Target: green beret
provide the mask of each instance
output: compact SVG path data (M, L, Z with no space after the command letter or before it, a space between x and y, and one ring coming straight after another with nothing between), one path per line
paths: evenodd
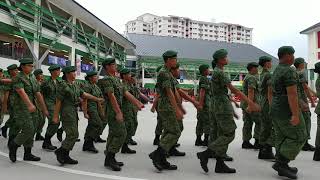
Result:
M108 58L102 62L102 63L103 68L104 66L109 65L113 63L115 63L115 58Z
M177 63L176 66L171 68L173 70L179 69L180 65L181 64Z
M66 66L68 67L64 67L62 70L63 73L67 73L74 72L76 71L76 67L74 66Z
M268 62L272 61L272 58L268 56L261 56L259 59L259 64L260 66L264 66L265 63Z
M99 74L95 71L88 71L90 72L86 72L86 77L89 77Z
M202 75L204 71L208 69L209 69L209 65L205 64L203 64L199 66L200 75L201 73Z
M33 62L34 64L33 59L29 58L24 58L19 60L20 64L20 65L33 64Z
M43 71L41 69L37 69L36 70L35 69L33 73L36 77L37 76L41 74L43 74Z
M220 59L225 58L228 54L227 50L225 49L221 49L216 51L215 52L213 55L213 59L216 61Z
M295 65L297 65L305 63L305 62L304 58L296 58L294 62Z
M55 65L51 65L48 69L50 72L61 68L59 65L53 64Z
M286 54L294 54L295 52L294 48L291 46L283 46L279 48L278 51L278 56L279 58Z
M130 70L126 68L124 68L120 70L120 74L126 74L130 73Z
M320 73L320 62L317 62L315 65L315 67L314 72L319 73Z
M247 64L247 70L249 71L252 69L250 68L257 67L259 66L259 64L255 62L251 62Z
M163 66L161 66L163 65L159 66L156 68L156 72L159 72Z
M162 56L164 60L167 60L169 58L176 58L178 53L172 50L167 50L169 51L164 52Z
M15 64L11 64L13 65L9 65L7 68L8 71L11 70L17 69L19 67Z

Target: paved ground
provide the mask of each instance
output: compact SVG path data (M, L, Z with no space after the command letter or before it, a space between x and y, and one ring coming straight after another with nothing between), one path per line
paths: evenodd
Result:
M117 179L121 180L148 179L160 180L167 179L188 179L196 180L217 179L232 180L236 179L243 180L254 180L259 179L263 180L280 179L271 168L272 163L263 161L257 159L257 151L241 149L241 136L242 120L237 120L237 129L236 138L229 148L228 155L234 157L235 161L227 164L237 169L237 173L232 175L222 175L214 173L215 160L209 161L210 172L206 174L202 170L200 166L199 161L194 153L204 150L204 148L194 146L196 118L196 111L189 102L184 104L188 112L184 120L185 129L179 142L183 145L179 149L187 153L187 157L178 157L170 158L169 161L178 165L178 171L165 171L159 174L153 167L151 161L147 155L156 148L152 143L154 136L154 130L156 123L156 114L152 114L149 110L151 105L147 105L145 110L139 113L139 126L137 134L135 138L139 144L138 146L132 146L132 148L137 150L137 154L133 155L128 155L118 154L117 159L125 162L122 172L113 172L104 168L103 164L104 158L103 152L105 144L95 144L100 151L97 155L82 152L82 146L83 140L77 144L71 154L71 156L79 160L79 164L75 166L59 166L55 158L54 153L41 150L42 142L36 142L33 150L34 154L38 155L43 159L39 162L26 162L20 161L14 164L11 163L7 157L8 150L6 146L7 140L0 136L0 175L1 179L19 180L27 177L27 179L44 179L49 180L57 179L61 180L68 179L86 180L97 179ZM313 153L303 151L291 165L295 166L299 168L299 179L312 180L320 179L319 163L312 161ZM80 129L80 138L83 139L84 132L87 122L83 117L81 112L79 114L81 119L79 127ZM314 143L316 123L316 116L313 115L312 122L312 138L310 142ZM60 143L54 136L52 142L59 147ZM17 156L22 157L24 149L20 148ZM105 139L107 135L107 128L104 133ZM240 115L242 110L237 110Z

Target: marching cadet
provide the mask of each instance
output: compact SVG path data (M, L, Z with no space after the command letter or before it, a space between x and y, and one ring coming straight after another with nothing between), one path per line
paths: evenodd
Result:
M197 153L197 156L200 161L200 165L205 172L208 172L207 162L210 157L215 156L217 161L216 162L215 173L235 173L236 170L227 166L224 162L224 158L228 149L228 145L234 140L235 134L236 125L233 118L234 114L234 111L230 101L228 93L228 88L234 94L238 95L240 98L248 103L248 108L245 110L248 112L252 112L259 111L261 108L249 99L240 91L233 86L228 76L223 71L224 66L228 64L228 60L227 56L228 52L224 49L220 49L213 54L213 58L215 62L216 66L212 73L212 90L214 102L215 118L214 117L215 122L213 122L217 128L217 132L219 132L216 139L208 145L208 149L202 152Z
M135 117L135 108L133 104L128 100L125 98L124 98L122 103L122 107L121 108L122 112L126 112L123 115L127 133L124 144L123 144L121 149L121 153L128 154L134 154L137 152L136 151L129 148L128 145L134 133L135 129L135 123L134 125ZM124 88L128 90L132 95L133 93L133 88L130 84L131 78L131 74L129 69L125 68L123 68L120 72L121 77Z
M123 113L121 109L123 104L123 98L125 98L133 104L140 110L143 108L143 104L139 101L131 94L128 91L121 83L119 78L115 76L117 72L115 60L114 58L108 58L101 64L105 70L107 75L102 79L99 80L99 86L106 99L106 111L105 113L107 117L109 128L109 132L107 140L105 154L106 156L104 166L114 171L120 171L122 166L124 165L123 162L118 162L115 158L115 154L119 152L120 149L124 143L127 135L127 133L123 116Z
M62 123L62 127L64 132L66 132L66 138L62 142L61 147L55 151L56 156L57 160L60 164L78 164L78 161L71 158L69 154L77 140L79 135L78 128L78 113L77 109L79 105L80 101L80 97L95 101L96 102L103 102L104 100L103 98L99 98L85 92L78 85L75 81L76 75L75 70L76 72L76 66L66 66L62 71L64 74L62 78L64 81L59 85L56 96L56 102L54 107L53 122L57 124L59 123L59 114L61 114L60 119Z
M38 127L36 127L36 134L35 141L43 141L44 139L45 138L41 135L45 122L45 118L41 110L40 104L39 104L37 100L35 106L36 104L37 111L36 111L38 119ZM41 69L37 69L32 73L34 74L37 81L40 87L44 80L43 71Z
M311 107L315 107L315 103L307 83L308 83L304 73L305 65L305 60L302 58L296 58L294 62L298 76L298 82L297 86L299 101L300 108L302 112L303 118L305 121L306 128L309 140L311 137L310 138L311 125L311 113L310 111L308 99L309 99L311 103ZM315 151L315 147L308 143L308 139L307 141L302 148L303 151Z
M243 137L242 149L259 149L260 147L259 140L261 125L260 112L247 112L246 110L247 106L246 102L242 101L241 103L241 107L243 111L243 120L244 122L242 131ZM252 62L247 64L247 67L248 73L245 77L242 85L244 94L252 101L256 103L259 103L259 90L258 83L259 85L257 74L258 76L258 64L254 62ZM255 142L253 146L250 142L251 137L252 139L252 128L254 124L254 136Z
M18 130L17 126L13 126L15 125L13 107L14 98L13 93L14 95L14 89L11 82L4 85L4 96L2 108L2 110L5 114L8 110L9 115L9 119L6 121L5 125L1 128L3 137L7 138L7 132L8 128L12 128L9 132L9 138L8 143L17 135L18 131ZM18 67L16 64L12 64L7 67L7 70L9 74L9 79L11 79L11 80L16 77L19 72Z
M174 93L176 89L175 84L172 83L172 79L171 68L176 67L177 61L177 52L169 50L164 53L163 57L165 64L159 72L157 79L157 83L159 90L160 97L158 103L158 114L162 122L163 128L164 130L158 147L156 150L149 154L150 159L152 159L153 165L160 171L164 169L176 170L177 166L170 164L166 159L166 155L170 150L177 142L181 134L181 129L180 129L178 120L183 120L183 113L181 109L178 105L176 97Z
M12 162L16 162L16 153L18 148L22 145L24 146L24 151L25 151L23 159L26 161L40 161L40 158L35 156L30 152L33 146L33 139L36 131L36 127L38 127L37 120L37 116L36 112L35 101L37 100L41 106L42 112L47 116L49 114L40 91L39 85L36 80L32 74L33 67L33 63L34 63L32 59L25 58L20 60L20 72L13 80L12 85L15 90L14 95L13 109L15 122L19 128L19 132L13 140L9 144L9 157Z
M273 129L272 120L269 113L271 103L272 99L271 76L270 70L272 66L272 58L268 56L263 56L259 58L259 64L263 69L261 74L260 75L260 105L262 110L261 113L261 128L260 137L259 141L262 147L260 148L258 156L259 159L273 159L275 158L272 150L273 145L274 147L273 138L273 134L274 136Z
M315 152L313 158L314 161L320 161L320 103L318 103L315 109L315 113L317 114L317 125L316 136L315 145L316 147ZM315 66L314 72L317 73L318 73L318 77L316 81L316 90L317 96L320 100L320 62L316 63Z
M48 79L45 80L41 85L41 91L44 97L49 113L48 121L48 125L46 130L45 137L44 141L42 145L42 148L46 150L53 151L57 149L57 147L52 145L51 140L52 137L56 134L58 129L61 123L57 123L53 122L54 107L56 102L56 99L58 88L62 83L63 82L57 78L61 75L61 70L60 66L56 65L51 65L48 69L51 75Z
M88 120L88 124L85 133L84 138L85 140L83 146L83 151L86 151L94 153L98 153L98 151L95 147L94 145L94 141L100 136L101 129L103 128L103 123L102 119L104 119L104 107L100 102L96 102L91 100L84 99L83 104L84 102L83 109L84 115ZM88 82L84 87L86 93L88 93L94 96L100 98L104 98L100 89L97 85L98 80L98 76L96 71L91 71L86 73L86 77L85 78Z
M296 158L307 139L307 134L304 120L299 107L297 84L297 74L291 66L294 61L294 54L295 50L290 46L283 46L278 49L279 64L274 71L272 77L272 87L273 93L271 108L270 112L275 133L276 161L272 168L277 171L279 176L284 176L293 179L297 178L298 169L293 167L289 167L288 163Z
M201 74L199 81L199 102L201 107L204 107L200 110L198 110L197 115L196 135L197 137L195 143L196 146L207 146L208 144L209 137L210 131L210 124L212 112L210 111L212 110L211 103L211 83L207 76L210 74L209 65L205 64L203 64L199 66L200 76ZM202 141L201 137L204 133L204 140Z

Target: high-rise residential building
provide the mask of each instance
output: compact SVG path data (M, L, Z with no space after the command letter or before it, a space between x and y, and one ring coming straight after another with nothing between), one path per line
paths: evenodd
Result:
M209 22L193 20L189 18L170 15L168 16L159 16L147 13L138 17L134 20L130 21L126 23L126 33L146 34L151 35L176 37L194 39L198 39L216 41L233 43L252 44L252 28L245 27L241 25L221 22L222 23Z

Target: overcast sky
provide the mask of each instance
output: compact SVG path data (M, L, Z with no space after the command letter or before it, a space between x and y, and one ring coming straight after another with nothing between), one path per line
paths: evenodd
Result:
M195 1L177 0L111 0L75 0L78 2L105 22L120 33L123 33L125 29L125 23L136 18L136 17L145 13L150 13L161 16L174 15L188 17L195 20L208 21L214 19L218 22L226 22L238 24L253 28L253 45L254 45L271 54L276 55L278 47L285 45L292 45L296 50L296 56L307 58L307 36L299 33L310 26L320 22L320 0L227 0L199 0Z

